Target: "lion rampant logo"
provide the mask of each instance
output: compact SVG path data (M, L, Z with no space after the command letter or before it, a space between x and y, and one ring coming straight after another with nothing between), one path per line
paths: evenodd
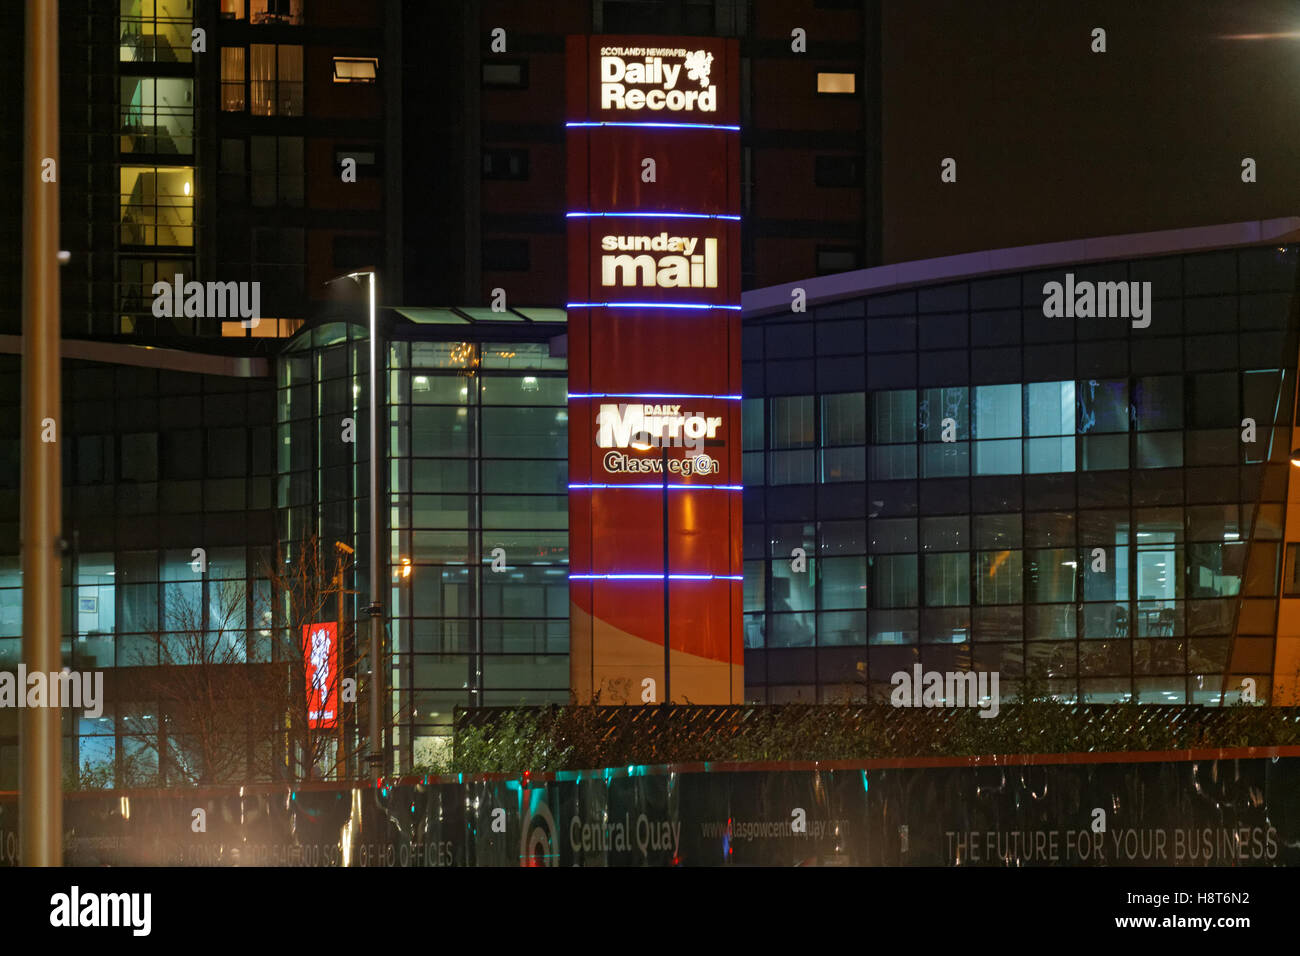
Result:
M697 50L686 55L684 63L687 74L687 78L698 81L701 87L707 87L709 83L709 77L713 55L703 50Z

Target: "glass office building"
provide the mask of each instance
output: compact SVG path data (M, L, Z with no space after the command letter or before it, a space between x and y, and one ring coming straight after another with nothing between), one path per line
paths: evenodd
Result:
M1233 244L1234 237L1211 229L1096 241L1088 249L1045 247L945 260L809 279L809 309L792 313L788 286L747 295L744 409L747 699L761 702L858 700L886 695L898 670L997 670L1007 696L1036 674L1042 691L1080 702L1213 703L1237 700L1245 677L1266 701L1284 656L1275 637L1295 568L1284 545L1296 360L1295 299L1298 248L1294 238ZM452 706L566 700L567 651L564 360L556 325L501 321L486 310L403 310L389 355L395 719L408 741L445 733ZM1055 318L1044 316L1044 285L1139 282L1132 304L1151 318ZM500 546L508 567L491 564Z
M913 669L999 671L1004 696L1035 674L1057 698L1085 702L1216 703L1238 699L1245 677L1267 701L1275 667L1280 595L1296 572L1284 539L1296 366L1296 243L1291 241L1191 252L1194 230L1100 241L1085 261L1061 261L1076 250L1039 247L871 270L806 282L811 307L792 313L789 288L762 290L746 302L745 427L746 678L749 699L770 702L887 697L893 672ZM1149 319L1045 316L1046 283L1149 283ZM993 275L978 266L991 259L1001 265Z
M1015 250L822 277L801 282L809 308L793 313L787 285L746 294L744 415L746 699L759 702L858 700L886 695L897 670L997 670L1006 696L1035 674L1062 700L1212 704L1239 699L1244 678L1266 702L1299 666L1290 635L1300 633L1300 510L1287 508L1300 470L1292 465L1300 221L1263 237L1264 224ZM342 632L349 635L367 600L368 327L354 304L305 326L270 361L96 345L65 373L65 659L70 667L107 671L104 719L69 721L67 760L176 779L188 752L185 722L169 713L146 672L166 664L173 606L194 610L193 626L243 634L239 660L274 669L264 562L312 537L346 544L356 554ZM454 707L559 703L569 698L566 316L561 309L383 308L384 455L389 714L396 771L427 763L449 733ZM13 670L19 655L17 360L6 356L0 490L9 506L0 558L0 666ZM1138 301L1150 319L1045 317L1044 285L1070 283L1140 283ZM12 713L0 728L0 780L16 781L17 726ZM255 748L246 757L250 780L278 774L281 756ZM230 581L247 597L232 619L218 607ZM206 548L206 567L195 572L192 548Z
M386 353L387 462L380 475L387 502L387 577L391 584L385 608L391 663L388 679L394 754L401 769L426 763L448 734L456 706L539 704L568 701L568 551L566 358L549 340L563 333L564 311L548 309L510 311L442 308L383 310ZM314 535L321 541L341 540L356 550L354 589L368 590L367 326L334 320L303 330L287 344L278 362L278 496L280 542L289 550ZM348 603L348 618L363 621L364 595Z
M197 727L164 675L165 667L185 661L194 649L193 634L202 632L223 643L212 659L256 667L272 662L264 610L270 589L262 571L274 540L274 397L266 360L137 349L111 344L65 343L79 358L64 358L63 405L57 434L62 453L64 538L61 647L64 665L78 672L103 672L106 701L99 717L65 710L65 771L91 770L126 783L178 782L194 771ZM22 658L22 581L19 556L20 364L17 355L0 355L0 603L0 670L16 672ZM18 780L18 709L0 707L0 787L14 789ZM229 762L257 780L271 773L272 756L252 747L247 753L228 754Z

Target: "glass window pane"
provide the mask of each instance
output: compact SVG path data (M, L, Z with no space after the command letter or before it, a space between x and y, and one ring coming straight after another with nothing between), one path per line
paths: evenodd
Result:
M969 474L970 442L941 443L928 442L922 445L921 477L961 477Z
M742 400L742 448L747 449L759 450L764 447L763 440L764 416L764 401L761 397Z
M1234 541L1242 539L1243 525L1237 504L1195 506L1187 508L1187 539L1195 541Z
M467 496L449 495L418 495L411 495L411 523L413 528L429 529L448 528L469 528L470 500Z
M1189 425L1193 428L1240 428L1238 375L1234 372L1196 374L1190 380L1192 395L1190 406L1191 418Z
M852 608L865 608L867 604L867 579L866 558L862 556L821 559L819 566L819 574L821 581L821 609Z
M977 568L978 598L980 604L1020 604L1023 598L1022 552L1018 550L982 551L978 556Z
M745 561L744 566L744 612L765 610L766 604L766 579L767 561Z
M485 407L481 409L482 421L482 454L489 457L550 458L567 458L567 421L558 421L555 408L523 408Z
M276 75L275 56L275 47L271 44L251 44L249 48L250 81L249 110L255 115L266 116L275 115L275 79Z
M926 388L921 393L921 402L918 408L918 429L923 442L963 441L970 438L970 417L968 389L964 387Z
M498 495L484 495L481 499L483 529L567 528L568 516L568 495L520 495L516 496Z
M1136 609L1137 637L1170 637L1184 634L1184 623L1185 609L1183 601L1139 601Z
M799 448L816 444L813 420L813 396L786 396L772 399L772 430L771 439L773 448Z
M1024 617L1023 608L1017 603L1005 606L990 606L975 608L973 612L973 636L975 640L992 642L1019 641L1024 637ZM995 569L995 578L1001 575L1001 566ZM1019 586L1017 582L1013 587L1019 594ZM1019 567L1019 555L1015 560ZM1014 653L1009 649L1008 654ZM1016 597L1017 602L1021 599Z
M825 449L821 453L822 465L821 482L862 481L866 480L866 449L862 447Z
M915 608L907 610L874 610L868 614L868 643L873 645L909 644L914 645L918 643L918 612Z
M1148 434L1138 434L1137 439L1137 468L1164 468L1181 467L1183 463L1183 433L1179 431Z
M1083 470L1098 470L1127 469L1129 461L1129 444L1127 435L1087 435L1080 440Z
M856 445L865 444L866 438L865 393L861 392L822 395L822 442L823 446Z
M969 574L969 553L960 553L925 554L926 606L942 606L967 605L970 601Z
M1052 436L1073 435L1075 431L1075 383L1071 381L1027 383L1028 418L1028 435L1033 436Z
M883 480L915 478L917 474L917 446L913 444L902 444L898 445L874 445L868 448L871 480Z
M867 637L866 613L859 611L840 611L842 612L819 613L817 637L820 646L838 646L865 645Z
M473 481L472 474L474 463L463 459L416 459L411 462L411 490L417 492L468 492L473 490ZM492 490L505 491L526 490L506 487L500 487ZM529 474L527 467L523 467L519 474L525 476ZM485 473L488 466L485 462Z
M808 611L815 610L815 583L816 561L810 557L807 570L797 572L792 569L790 560L774 560L770 566L772 611Z
M1137 378L1134 394L1134 408L1137 430L1144 431L1182 429L1183 425L1183 378L1179 376L1156 376Z
M1226 541L1218 543L1191 543L1186 546L1188 565L1190 594L1192 598L1230 597L1238 594L1246 550L1246 543L1242 541Z
M542 406L565 406L567 402L566 378L524 375L520 376L485 376L481 383L481 400L483 404Z
M245 106L245 50L241 47L221 47L221 110L226 111L242 111Z
M1300 544L1288 543L1285 548L1285 556L1283 572L1282 591L1284 597L1300 597L1300 563L1297 559L1300 555Z
M1074 549L1056 548L1052 549L1035 549L1026 552L1026 572L1025 579L1026 601L1033 604L1075 600L1077 555Z
M871 577L869 593L872 607L883 608L916 606L917 602L917 555L913 554L871 556L870 562Z
M965 516L928 517L921 520L922 549L929 551L966 550L970 547L969 528L969 519Z
M1022 470L1021 454L1022 442L1018 439L1010 440L984 441L974 442L975 454L974 473L978 475L1020 474Z
M1022 525L1022 515L1018 513L1005 514L979 515L974 516L974 543L977 548L1017 548L1021 546L1023 538Z
M1025 606L1025 637L1030 640L1056 640L1075 638L1077 620L1076 605L1072 604L1040 605L1030 604Z
M1025 472L1033 474L1071 472L1075 470L1075 440L1073 436L1048 438L1030 438L1025 443Z
M872 553L913 552L917 551L917 520L912 518L901 519L873 519L869 525L870 549Z
M866 524L862 521L845 520L847 521L824 521L819 524L819 553L823 555L842 554L863 554L867 549Z
M776 451L769 454L770 483L774 485L795 484L810 484L815 482L815 451L811 449L803 451Z
M771 525L769 529L769 541L770 555L774 558L790 559L794 549L799 548L804 550L806 554L812 554L814 550L813 538L814 532L814 525L810 523L782 523Z
M900 390L873 393L872 400L873 424L873 435L872 440L874 444L885 444L915 442L917 434L917 395L915 390Z
M1017 384L977 386L975 390L975 437L980 439L997 438L1019 438L1022 431L1022 405L1021 386Z
M970 608L966 607L954 608L928 608L922 612L920 634L922 643L937 644L955 644L968 642L971 638L971 621Z
M769 631L767 641L768 647L810 647L814 645L815 629L813 613L782 613L767 615Z
M1078 382L1076 392L1078 411L1078 429L1080 433L1126 432L1129 426L1128 383L1124 380L1088 380Z
M523 494L567 494L567 461L547 460L495 460L485 459L482 463L483 489L484 493ZM460 469L465 470L465 463L457 463Z
M278 114L284 116L303 116L303 48L299 45L279 45L277 49L278 69Z

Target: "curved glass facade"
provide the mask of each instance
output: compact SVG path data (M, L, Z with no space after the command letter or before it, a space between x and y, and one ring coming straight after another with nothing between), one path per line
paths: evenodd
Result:
M320 580L311 586L317 593L296 600L321 605L319 620L338 622L338 649L343 673L352 674L349 663L365 652L365 633L357 641L356 622L366 620L360 612L369 599L368 434L369 377L367 328L360 324L328 323L302 332L287 345L276 363L276 526L278 550L288 566L319 570L324 578L341 571L343 581ZM303 613L277 604L275 625L282 630L275 645L288 649L300 646L295 636L288 633L286 623ZM355 752L356 725L348 720L337 737L345 755ZM338 752L330 740L329 752L317 758L322 772L332 772ZM304 550L314 540L317 546L316 558L309 557ZM332 587L342 587L344 594L324 593ZM353 774L360 770L351 760L346 769Z
M1273 666L1296 362L1291 299L1296 286L1297 246L1248 248L1003 275L893 292L747 320L745 343L746 679L749 699L770 702L887 697L893 672L913 669L999 671L1003 694L1014 693L1027 674L1039 674L1055 697L1084 702L1216 703L1237 698L1243 677L1253 678L1259 699L1267 701ZM1124 318L1049 318L1044 315L1044 284L1064 281L1067 270L1076 282L1150 282L1150 325L1140 329Z

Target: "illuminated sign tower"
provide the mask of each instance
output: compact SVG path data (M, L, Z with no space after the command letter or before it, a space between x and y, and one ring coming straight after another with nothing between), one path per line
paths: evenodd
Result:
M580 36L567 38L568 176L571 685L579 701L605 704L679 702L711 704L743 701L740 397L741 393L738 41L710 38Z

